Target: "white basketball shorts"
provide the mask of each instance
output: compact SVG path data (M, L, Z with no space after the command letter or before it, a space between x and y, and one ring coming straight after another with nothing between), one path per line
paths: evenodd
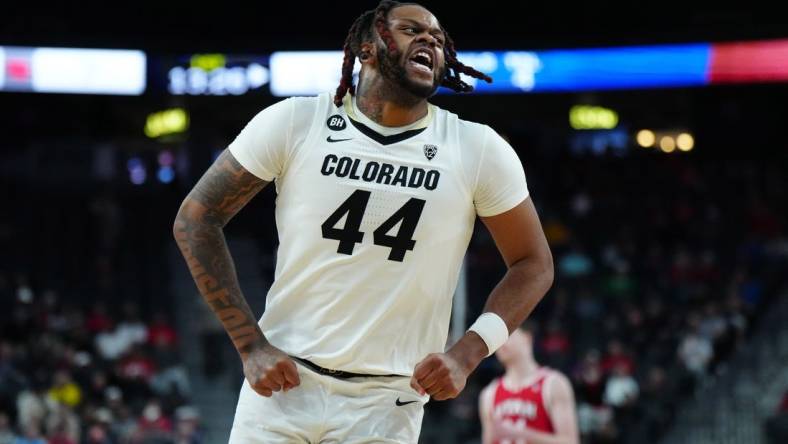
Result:
M301 385L286 392L276 392L270 397L264 397L256 393L244 379L228 444L276 444L281 443L330 444L392 443L417 444L423 416L423 407L430 396L422 396L410 388L410 377L394 376L355 377L342 379L318 373L296 362Z

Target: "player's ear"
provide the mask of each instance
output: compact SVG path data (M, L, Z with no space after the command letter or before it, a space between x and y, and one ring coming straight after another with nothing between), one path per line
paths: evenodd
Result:
M376 60L376 49L375 45L371 42L363 42L360 47L360 53L358 57L362 65L367 64L373 64Z

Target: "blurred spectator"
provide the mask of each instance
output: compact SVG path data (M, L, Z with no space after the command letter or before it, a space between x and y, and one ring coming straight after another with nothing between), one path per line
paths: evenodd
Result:
M615 299L623 301L627 299L635 293L637 283L630 273L630 265L625 261L617 261L613 266L613 273L603 282L603 291Z
M675 394L672 387L669 386L664 368L658 367L652 367L648 371L645 382L640 393L640 416L642 419L639 432L636 436L647 436L657 440L666 429L674 414L673 409L674 405L673 398Z
M631 375L630 367L625 362L619 362L613 367L612 372L606 383L603 399L606 404L615 408L619 408L631 406L636 402L639 392L639 387L637 382Z
M108 378L105 371L96 369L90 375L90 380L84 394L87 402L88 402L95 406L100 405L104 402L106 395L106 391L108 387Z
M66 434L64 430L60 429L57 429L51 433L47 441L48 444L77 444L77 441L73 440Z
M156 363L145 352L141 346L134 346L128 355L118 362L116 372L119 383L124 393L132 400L137 400L146 398L151 395L151 390L150 383L156 373Z
M578 404L578 427L584 442L601 443L614 443L618 433L614 421L613 410L607 406L593 406L586 403Z
M60 444L76 444L80 439L81 424L79 419L72 409L65 405L53 405L46 421L46 430L51 444L59 443Z
M593 406L601 406L602 402L605 383L605 376L600 361L599 352L594 349L587 351L573 377L577 385L576 389L578 400L583 401Z
M141 416L138 421L137 429L132 437L132 442L137 443L164 442L170 442L173 429L173 425L171 419L166 417L158 401L154 399L148 401L144 408Z
M152 378L156 371L156 364L145 352L141 346L134 346L127 356L120 361L117 369L117 373L120 378L127 381L140 381L147 384Z
M111 432L111 436L130 437L137 431L137 419L129 407L121 403L115 405L114 409L112 411L112 419L102 420L103 427Z
M623 344L617 339L613 339L609 341L607 348L607 353L602 360L601 365L602 371L606 374L613 372L618 368L623 368L625 374L630 375L634 372L635 366L633 361L629 354L625 352Z
M708 302L704 309L703 319L700 322L698 328L698 333L713 343L719 340L724 334L727 328L727 324L721 313L718 305L714 302Z
M177 343L177 334L175 330L168 320L166 314L158 310L153 316L152 321L147 330L148 335L147 340L150 345L156 346L158 345L166 347L168 349L174 349Z
M150 385L157 395L167 399L174 398L179 405L179 398L190 395L190 389L189 380L185 366L179 361L178 356L177 349L165 342L160 342L155 345L152 352L155 361L159 367L159 371L154 375L150 381Z
M30 286L29 281L27 276L23 274L18 274L16 281L16 297L19 302L25 304L30 304L34 302L34 292Z
M73 380L70 373L65 370L59 370L55 372L53 385L49 390L48 394L49 398L53 400L69 407L76 407L82 400L82 390Z
M592 271L593 267L592 261L580 246L574 243L569 251L560 258L558 262L558 269L561 276L568 279L580 278L586 276Z
M46 396L46 388L43 382L34 381L31 388L23 391L17 396L16 404L17 408L17 419L20 430L37 430L43 422L47 415Z
M105 425L101 424L92 424L87 428L85 444L114 444Z
M21 436L17 436L14 441L11 442L14 444L47 444L46 440L43 436L40 429L39 425L31 423L22 428L23 432Z
M183 406L177 409L175 413L176 422L175 431L174 444L198 444L202 443L202 434L200 429L199 414L193 407Z
M682 340L678 350L678 354L686 369L693 373L698 378L703 377L706 373L708 365L713 356L713 349L711 341L699 333L700 325L697 315L691 315L689 322L689 330Z
M571 347L571 343L568 335L561 327L560 322L556 319L551 319L547 325L546 331L539 343L539 349L544 354L545 364L562 369L566 367L569 358L569 354Z
M147 328L141 320L140 321L137 305L130 303L124 304L124 317L122 321L113 327L109 319L105 324L106 328L96 336L96 345L102 358L106 360L114 360L120 358L137 345L145 342L147 338Z
M157 312L149 329L148 341L152 348L152 355L159 368L158 372L151 381L151 385L156 394L165 399L174 399L177 404L180 397L190 395L189 380L186 369L179 359L179 353L176 347L177 341L177 335L174 328L170 326L164 313ZM165 402L169 404L173 402Z
M125 343L129 344L129 347L144 343L148 338L148 330L146 325L141 319L138 306L134 302L128 301L123 304L123 318L117 327L116 334L120 336Z
M116 326L112 325L110 320L107 325L107 328L103 330L95 336L95 346L101 358L106 361L113 361L124 355L132 345L128 338L120 334Z

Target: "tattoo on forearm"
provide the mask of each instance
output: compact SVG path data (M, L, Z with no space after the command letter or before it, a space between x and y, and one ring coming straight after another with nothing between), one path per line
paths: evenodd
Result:
M176 241L186 261L200 293L226 329L236 348L243 355L250 352L252 348L263 343L265 339L240 289L233 261L225 241L222 228L266 183L245 171L226 149L200 180L184 202L177 216L174 229Z

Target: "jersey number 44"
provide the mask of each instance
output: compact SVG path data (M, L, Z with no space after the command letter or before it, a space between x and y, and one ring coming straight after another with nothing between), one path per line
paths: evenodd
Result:
M329 216L321 226L323 238L336 240L340 241L336 252L341 254L352 255L356 243L361 243L365 234L359 230L371 193L370 191L356 190ZM406 252L414 249L416 241L412 238L421 215L425 203L423 199L410 198L405 204L385 221L373 232L374 244L392 249L387 260L403 262ZM388 234L401 220L401 224L397 233L393 236ZM335 227L346 214L347 216L344 227L339 228Z

